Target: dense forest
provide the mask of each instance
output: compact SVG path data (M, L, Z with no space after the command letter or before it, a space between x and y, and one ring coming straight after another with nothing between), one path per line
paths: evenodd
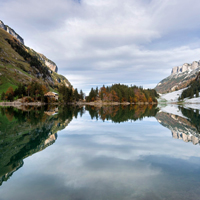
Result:
M89 102L97 100L101 100L107 102L128 102L132 103L143 102L148 102L150 103L157 102L156 98L159 97L159 96L155 90L153 89L143 89L142 87L132 86L129 87L129 86L121 84L113 84L115 85L104 87L106 86L104 86L99 89L98 90L98 86L96 89L91 88L91 90L89 94L90 95L86 97L86 101Z
M187 89L184 90L179 98L179 101L183 100L185 98L193 98L195 95L195 97L199 97L200 87L200 73L199 73L194 81L193 81L189 84Z
M81 89L79 94L77 87L74 91L72 87L67 87L67 86L63 84L64 85L60 86L58 90L59 94L59 98L60 102L64 103L69 102L77 101L85 99L84 98L84 94L82 90Z

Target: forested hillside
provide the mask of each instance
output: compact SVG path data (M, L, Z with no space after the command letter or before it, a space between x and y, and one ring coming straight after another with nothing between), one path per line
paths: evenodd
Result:
M179 100L183 100L185 98L189 98L187 97L192 98L195 96L195 97L199 97L200 87L200 73L199 73L194 81L193 81L188 85L187 89L184 90L181 95L179 99Z

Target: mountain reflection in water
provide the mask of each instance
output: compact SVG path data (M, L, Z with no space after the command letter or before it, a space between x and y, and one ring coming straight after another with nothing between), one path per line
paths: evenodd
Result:
M194 144L199 144L200 139L199 134L200 129L199 124L200 118L199 111L188 109L181 107L179 108L184 117L178 116L164 112L162 112L154 105L133 105L129 106L118 106L96 107L89 106L83 107L72 106L62 107L27 107L20 110L10 107L5 108L1 107L0 110L0 185L11 177L13 173L23 166L23 159L43 150L54 143L58 137L57 132L65 128L75 116L76 119L80 114L80 118L86 111L88 111L92 119L101 120L103 121L110 120L115 123L121 123L121 122L141 120L145 117L156 117L159 123L171 130L173 138L181 139L186 142L191 142Z
M73 117L73 116L77 116L77 112L82 112L83 108L74 108L70 107L66 108L60 108L58 113L58 108L52 107L48 108L42 107L28 107L23 110L19 110L15 108L11 107L3 108L2 106L0 109L0 186L2 182L8 180L11 175L18 169L23 166L23 159L34 154L35 153L41 151L55 142L57 138L57 132L65 128L69 124Z
M160 124L167 128L171 130L172 134L172 137L175 139L180 139L184 141L185 142L191 142L195 145L200 144L200 134L199 136L200 130L200 119L199 110L197 110L189 108L179 107L179 109L181 112L183 116L181 116L175 115L170 113L162 112L157 113L156 118Z

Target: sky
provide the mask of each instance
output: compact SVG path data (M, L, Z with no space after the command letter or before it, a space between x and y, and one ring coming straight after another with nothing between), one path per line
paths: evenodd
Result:
M153 88L164 78L169 76L173 67L200 60L200 17L199 13L200 1L196 0L119 0L59 0L55 1L43 0L38 1L32 0L0 0L0 18L4 23L14 29L25 40L25 45L43 54L57 64L58 68L58 73L63 75L70 81L74 88L82 89L87 94L91 87L106 85L117 83L142 86L145 88Z

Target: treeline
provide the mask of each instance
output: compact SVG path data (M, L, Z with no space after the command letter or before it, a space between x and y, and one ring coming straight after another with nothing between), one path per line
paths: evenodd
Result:
M159 96L155 90L153 89L143 89L142 87L132 86L129 87L129 86L121 84L113 84L115 85L104 87L106 86L101 87L99 90L98 87L96 89L92 88L88 96L86 97L86 101L89 102L97 100L100 100L108 102L128 102L132 103L143 102L148 102L150 103L157 102L156 98L159 97Z
M65 85L64 84L62 85L58 88L59 96L58 100L55 99L44 95L49 91L49 88L46 86L37 82L32 82L26 86L23 84L19 84L17 88L15 90L11 87L9 87L7 91L2 93L0 99L3 101L11 101L9 102L16 100L20 98L23 98L23 101L26 102L32 102L39 101L47 103L52 103L56 102L65 103L82 100L84 99L84 94L82 90L80 90L80 94L77 89L73 89L72 87L68 87Z
M50 76L50 73L48 67L47 67L43 65L42 64L40 60L35 56L33 56L25 50L21 44L16 40L5 39L17 53L23 57L30 65L32 67L38 68L37 69L40 73L40 75L41 73L44 80L47 77L45 76ZM20 67L23 71L27 71L26 70L23 65L20 65L19 63L18 67Z
M10 86L7 91L2 93L1 96L1 100L6 101L13 101L16 99L22 98L23 97L27 97L23 100L26 102L30 102L39 101L45 102L45 97L44 95L47 91L47 87L44 85L37 82L31 82L31 83L27 85L27 87L23 84L18 84L18 86L15 90ZM47 103L47 98L46 101Z
M193 98L195 94L195 97L199 97L200 87L200 82L198 76L199 78L200 74L198 74L197 78L191 83L190 84L188 88L184 90L178 100L180 101L184 99L185 98Z
M82 90L81 89L79 94L78 89L74 89L74 91L72 87L67 87L67 86L63 84L63 85L60 86L58 90L59 94L59 101L63 103L76 101L83 100L84 98L84 94Z

